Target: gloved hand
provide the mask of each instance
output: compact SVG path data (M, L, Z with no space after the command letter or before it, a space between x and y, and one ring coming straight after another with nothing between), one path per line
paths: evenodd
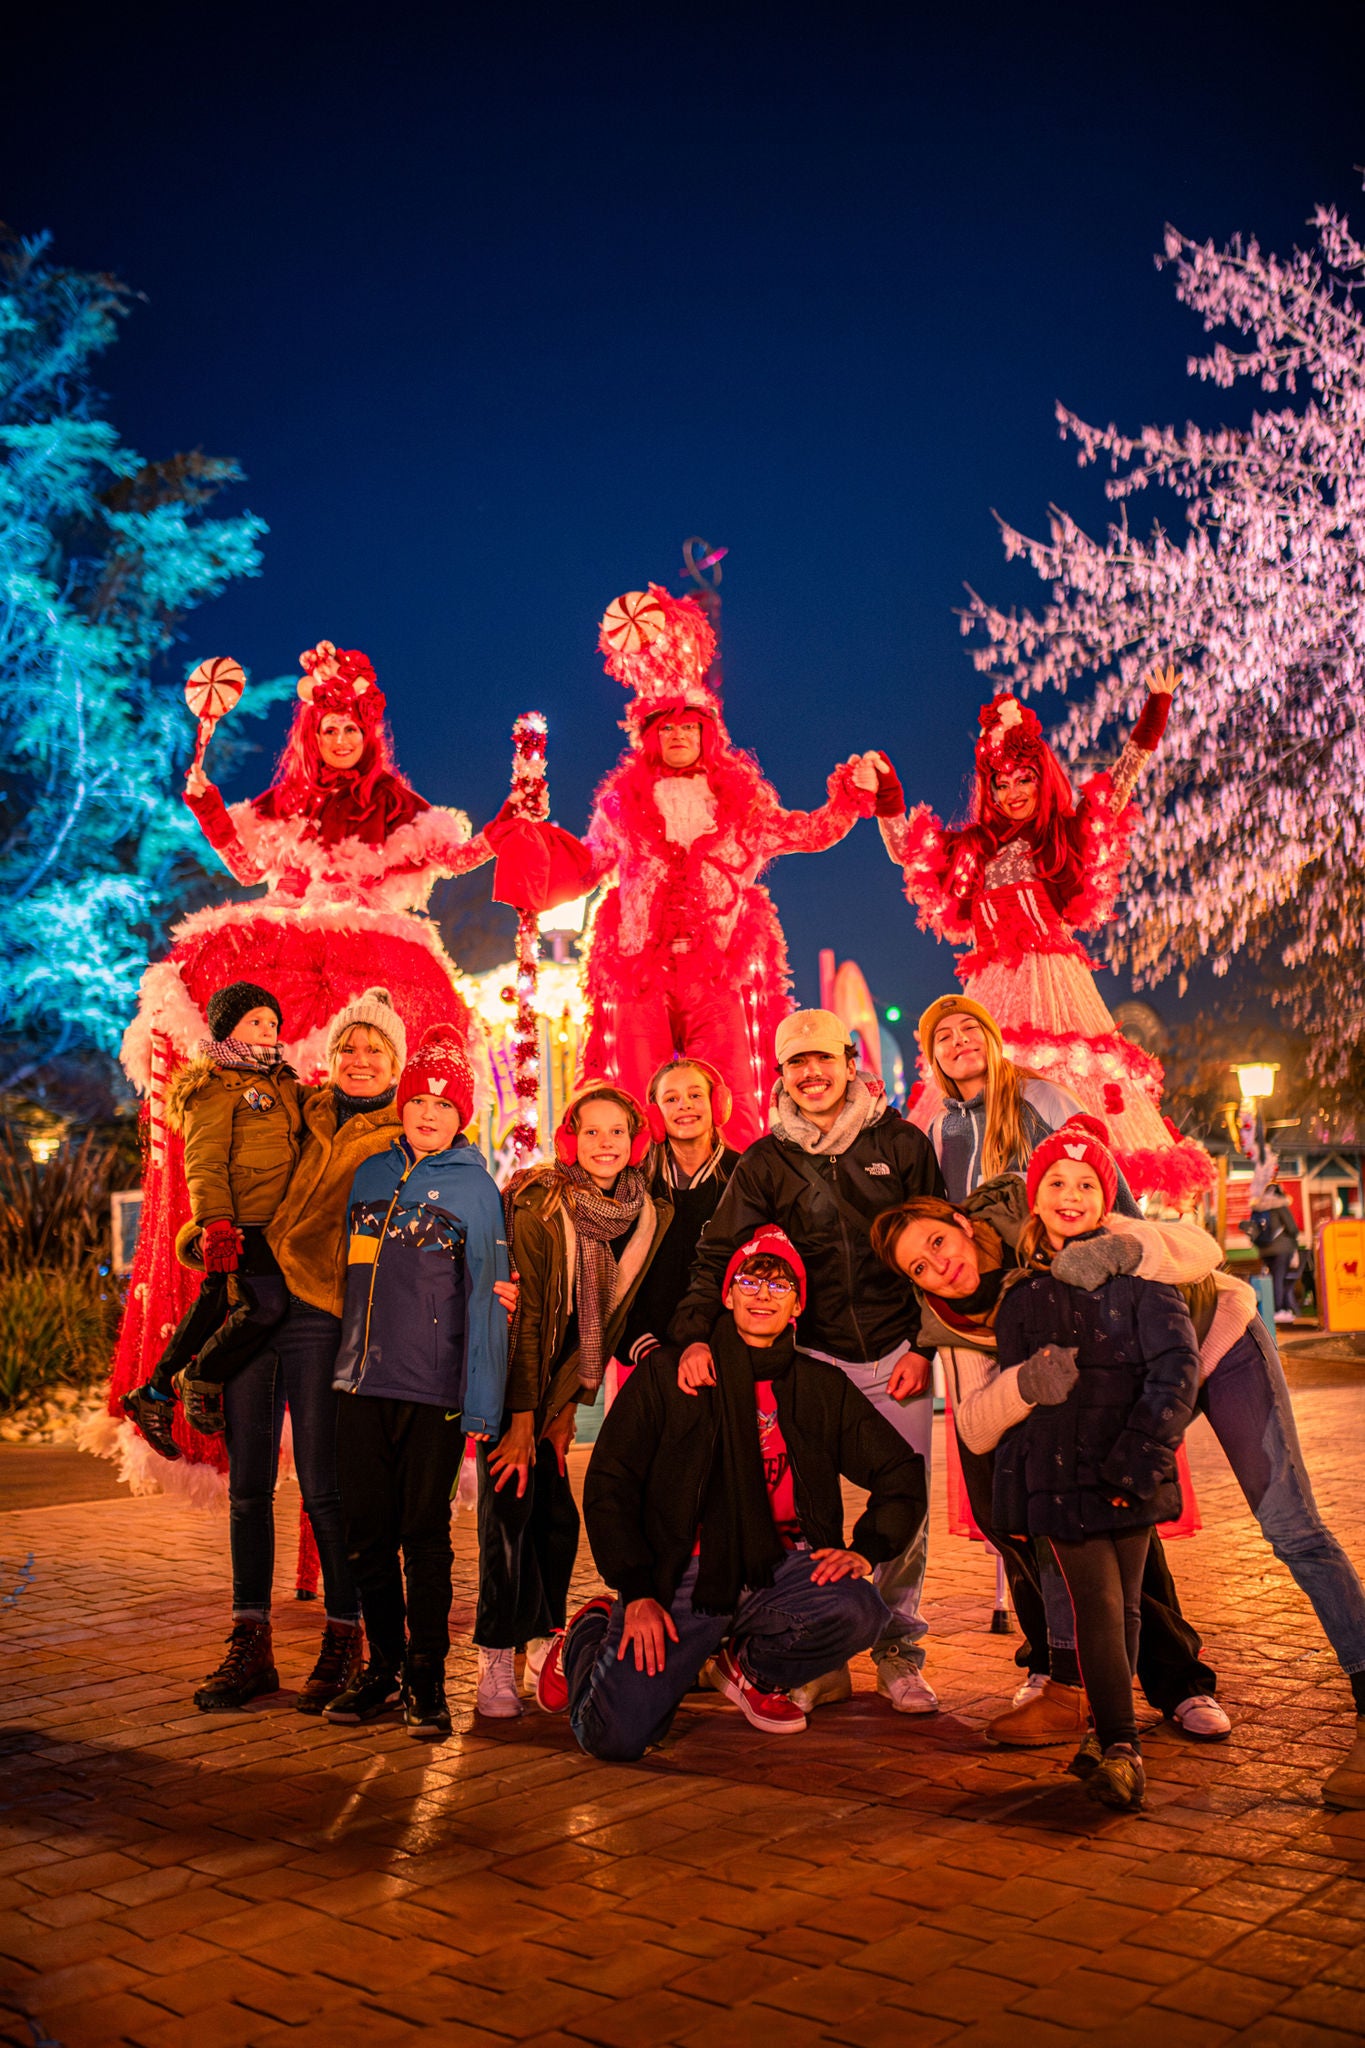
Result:
M1051 1271L1064 1284L1092 1292L1114 1276L1136 1273L1141 1261L1142 1248L1138 1238L1116 1233L1104 1233L1098 1236L1071 1241L1053 1258Z
M243 1235L229 1219L219 1219L204 1225L200 1240L205 1273L236 1273L244 1244Z
M1065 1400L1079 1377L1076 1363L1077 1347L1046 1344L1018 1368L1018 1387L1023 1398L1035 1405L1058 1405Z
M880 817L900 817L905 815L906 805L902 786L895 770L888 757L883 754L874 752L869 757L877 773L875 816Z

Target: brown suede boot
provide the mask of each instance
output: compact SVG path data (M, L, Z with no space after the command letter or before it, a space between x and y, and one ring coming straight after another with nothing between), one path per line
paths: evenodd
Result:
M328 1620L325 1626L319 1658L295 1701L297 1712L317 1716L359 1677L364 1664L364 1635L360 1625Z
M1365 1714L1357 1719L1353 1746L1341 1763L1327 1778L1322 1789L1323 1804L1339 1809L1365 1810Z
M225 1659L194 1694L194 1704L203 1711L236 1710L258 1695L279 1691L278 1675L274 1665L271 1626L268 1620L243 1619L234 1622Z
M1084 1737L1088 1726L1088 1704L1083 1687L1061 1685L1050 1678L1021 1705L1012 1708L989 1723L985 1731L987 1741L1001 1746L1027 1748L1076 1743Z

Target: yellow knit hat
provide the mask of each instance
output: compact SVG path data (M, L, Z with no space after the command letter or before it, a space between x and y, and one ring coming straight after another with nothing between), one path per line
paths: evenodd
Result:
M936 999L923 1013L919 1021L918 1034L924 1058L932 1071L934 1065L932 1048L934 1035L941 1021L951 1014L963 1014L977 1021L995 1045L998 1052L1003 1053L1003 1041L999 1026L990 1012L974 1000L960 994L949 994Z

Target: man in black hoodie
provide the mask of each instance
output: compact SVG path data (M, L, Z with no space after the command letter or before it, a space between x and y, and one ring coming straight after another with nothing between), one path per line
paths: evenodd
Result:
M924 1463L837 1369L797 1353L790 1327L805 1298L805 1266L784 1233L770 1227L736 1250L724 1279L725 1310L711 1333L715 1382L695 1397L677 1386L676 1353L661 1349L632 1376L603 1424L585 1486L583 1513L595 1561L617 1598L590 1600L555 1641L538 1683L537 1700L550 1711L567 1709L580 1746L603 1760L633 1761L664 1735L682 1698L702 1673L757 1727L771 1733L800 1732L806 1718L787 1696L789 1691L876 1642L886 1622L886 1607L870 1582L873 1567L902 1551L925 1514ZM871 1493L849 1549L844 1547L841 1474Z

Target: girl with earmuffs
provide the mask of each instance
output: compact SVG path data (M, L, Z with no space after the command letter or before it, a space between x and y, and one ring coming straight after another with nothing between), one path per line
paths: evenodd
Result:
M580 1520L567 1475L567 1453L575 1433L577 1405L595 1401L639 1287L673 1219L667 1186L649 1187L643 1167L651 1140L640 1105L625 1091L606 1081L586 1081L570 1099L555 1137L555 1161L514 1176L504 1194L510 1261L520 1280L519 1304L509 1343L506 1407L499 1440L479 1450L480 1589L474 1636L479 1651L478 1712L505 1719L523 1710L513 1660L522 1647L534 1674L554 1633L565 1625L567 1593L577 1554Z
M733 1112L732 1092L720 1072L706 1061L683 1054L664 1063L653 1075L647 1091L646 1116L653 1145L646 1166L650 1189L672 1203L673 1221L636 1294L606 1382L608 1403L640 1363L666 1339L668 1327L688 1287L693 1257L702 1232L714 1213L741 1155L725 1141L725 1128Z

